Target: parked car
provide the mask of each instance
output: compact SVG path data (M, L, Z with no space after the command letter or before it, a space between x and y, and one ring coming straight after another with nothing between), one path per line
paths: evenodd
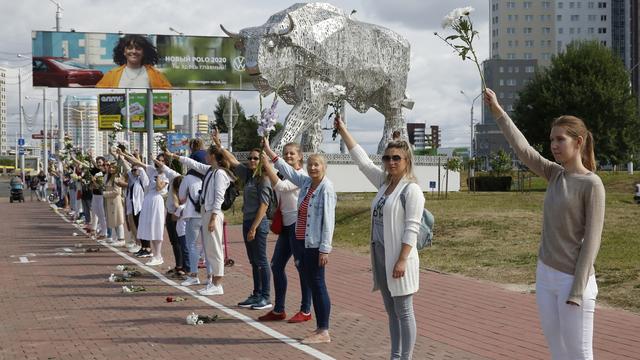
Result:
M95 87L96 83L102 78L103 74L101 71L89 68L85 65L79 63L71 59L60 57L33 57L33 86L58 87Z

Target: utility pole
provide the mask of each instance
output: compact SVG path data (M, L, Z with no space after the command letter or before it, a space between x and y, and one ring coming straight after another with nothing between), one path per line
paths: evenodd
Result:
M16 150L19 154L21 174L21 178L24 184L25 179L24 162L24 154L23 150L24 145L23 122L24 122L23 115L23 111L21 85L22 80L21 79L21 68L18 68L18 80L19 102L19 117L20 121L19 128L19 135L18 146Z

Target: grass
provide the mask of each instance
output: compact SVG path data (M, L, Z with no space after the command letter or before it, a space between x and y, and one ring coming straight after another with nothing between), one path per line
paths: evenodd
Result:
M461 274L475 278L508 284L532 285L535 281L535 270L541 230L542 211L545 183L542 179L532 177L530 192L482 193L449 193L447 199L426 193L426 205L434 214L436 221L433 248L420 252L423 267L445 272ZM640 312L640 205L633 203L633 185L640 181L640 175L632 176L622 173L599 172L607 191L605 223L601 248L595 264L599 290L599 300L609 305ZM334 246L341 248L348 248L360 253L369 253L370 220L369 209L374 193L340 193L338 197ZM241 198L237 198L235 214L228 212L227 219L230 223L239 223L241 219Z

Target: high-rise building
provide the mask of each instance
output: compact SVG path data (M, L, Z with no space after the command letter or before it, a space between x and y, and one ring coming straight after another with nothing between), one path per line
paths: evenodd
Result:
M426 148L426 123L407 123L407 134L409 139L409 143L413 145L415 150L420 150Z
M6 91L6 74L7 70L3 68L0 68L0 154L4 155L8 153L9 148L7 142L7 114Z
M632 57L635 49L632 45L632 27L638 28L638 0L603 0L599 1L579 0L568 1L562 0L526 0L522 1L508 0L490 0L491 10L490 59L483 64L487 85L493 89L507 112L511 112L519 92L533 76L536 68L548 66L553 56L566 50L567 45L573 41L594 40L612 49L624 62L627 69L631 69L634 63ZM476 149L479 156L487 155L501 148L507 151L511 151L496 126L490 111L483 106L482 124L477 126Z
M630 11L631 15L630 27L631 37L631 44L630 48L631 58L630 66L633 90L637 97L638 101L638 105L640 108L640 0L633 0L631 3L631 7Z
M93 149L96 155L103 155L108 153L106 146L107 145L106 132L98 130L98 102L96 96L67 96L64 105L63 113L65 118L64 124L68 135L72 137L74 144L85 150Z

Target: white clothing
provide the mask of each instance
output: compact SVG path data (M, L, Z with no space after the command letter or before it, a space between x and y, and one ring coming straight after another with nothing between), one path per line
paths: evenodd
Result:
M205 256L208 266L208 271L210 276L224 276L224 257L223 232L224 214L217 214L215 222L215 232L208 232L208 225L213 213L212 211L206 211L202 217L202 231Z
M199 200L200 192L202 185L202 180L196 176L192 175L186 175L183 179L178 191L178 196L180 200L185 206L184 210L182 213L182 218L200 218L201 214L195 210L194 201L196 204Z
M278 204L282 213L284 226L289 226L297 222L298 210L298 198L300 189L289 180L279 180L274 187L278 201ZM305 173L303 169L297 170L297 172L301 174Z
M538 260L536 275L536 297L541 325L551 353L552 360L593 360L593 354L592 345L595 304L598 291L595 275L590 275L582 297L582 306L570 305L566 303L574 281L574 276L554 269Z
M126 215L137 215L141 210L145 191L149 184L149 179L143 169L138 170L139 176L134 175L130 170L128 173L128 183L126 197Z
M91 204L92 224L92 228L96 233L96 235L100 235L107 236L107 224L105 211L104 204L104 200L103 195L99 195L93 194Z
M224 199L224 194L229 186L230 184L231 178L227 172L223 169L212 169L211 165L203 164L187 157L180 156L180 162L186 166L199 172L205 176L202 182L202 196L204 196L203 209L205 211L211 211L217 214L222 214L221 206Z
M147 72L146 67L142 66L137 69L130 69L129 67L125 66L124 70L121 76L119 83L119 88L149 88L149 78Z
M385 268L387 275L387 284L392 297L407 295L417 292L419 288L419 259L416 244L425 201L424 195L418 185L403 178L397 185L392 193L388 195L383 210L385 262ZM373 211L378 201L388 188L388 184L384 184L386 176L384 170L374 164L363 149L358 145L350 151L352 158L362 172L372 184L380 189L372 202L371 214L373 219ZM404 277L399 278L393 278L393 271L395 264L399 257L403 244L409 244L412 248L407 259L407 266ZM404 207L399 197L406 185L407 189L405 193L407 199ZM379 286L374 275L374 282L373 291L378 290ZM372 257L372 267L376 261Z
M165 214L165 207L163 195L167 193L167 186L165 185L160 191L156 190L156 182L157 178L162 178L166 180L166 177L162 174L153 176L146 194L144 198L137 231L137 238L143 240L151 240L162 241L164 236ZM148 172L152 172L148 169L151 166L147 166Z

